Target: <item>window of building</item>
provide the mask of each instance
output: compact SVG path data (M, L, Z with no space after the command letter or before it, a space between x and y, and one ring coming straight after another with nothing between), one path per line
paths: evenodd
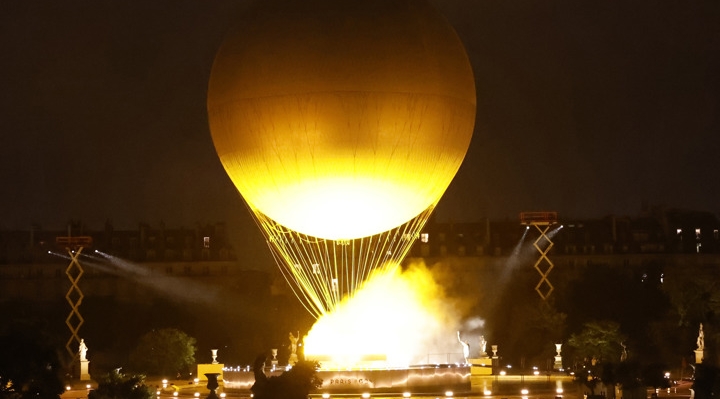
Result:
M210 248L210 237L206 236L204 237L203 238L203 247L206 248Z
M420 235L420 239L422 243L428 243L429 241L429 234L427 233L423 233ZM717 230L716 231L717 233Z
M696 227L695 232L696 239L700 240L701 238L701 229Z

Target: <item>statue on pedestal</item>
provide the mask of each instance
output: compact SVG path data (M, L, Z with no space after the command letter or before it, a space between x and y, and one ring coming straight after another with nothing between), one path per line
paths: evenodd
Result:
M697 350L699 351L703 351L704 349L704 336L703 325L704 324L700 323L699 330L699 334L697 340Z
M89 369L89 361L87 358L87 353L88 349L83 339L81 339L79 345L78 351L80 363L80 380L85 381L90 380Z
M486 349L487 343L483 334L480 337L479 343L480 341L480 351L479 356L482 358L487 357Z
M699 330L699 332L697 340L697 349L695 350L696 364L699 364L703 362L704 358L704 336L703 325L704 324L700 323Z

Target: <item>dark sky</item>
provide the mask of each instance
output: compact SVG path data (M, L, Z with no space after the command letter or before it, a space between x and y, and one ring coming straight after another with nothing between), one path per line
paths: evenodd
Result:
M720 212L720 117L720 1L437 0L433 2L455 27L468 50L476 75L478 109L475 135L465 162L436 212L439 220L474 221L483 217L514 218L523 210L554 210L567 218L638 214L642 203ZM251 223L248 213L215 154L207 124L205 99L208 77L215 52L233 21L249 4L242 0L70 0L56 1L10 0L0 2L0 150L0 229L28 229L33 222L47 229L62 229L70 219L80 220L93 229L101 229L108 219L118 228L134 228L140 222L178 227L220 221L241 229Z

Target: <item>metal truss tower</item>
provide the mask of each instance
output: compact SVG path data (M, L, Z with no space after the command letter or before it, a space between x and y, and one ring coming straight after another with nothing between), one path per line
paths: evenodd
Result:
M92 237L86 236L61 236L56 238L56 244L65 248L70 258L70 262L66 269L66 274L70 282L70 287L66 294L65 298L70 305L71 310L66 320L66 324L69 329L71 334L66 344L67 351L72 356L74 361L78 359L78 348L80 341L78 334L80 327L83 325L84 321L79 309L84 296L79 286L80 279L84 273L83 267L79 261L80 255L83 249L92 246Z
M535 290L543 300L547 300L554 289L548 278L549 274L554 267L554 265L547 255L554 244L551 240L548 232L551 226L557 224L558 219L557 212L522 212L520 215L521 224L527 226L533 226L540 232L540 236L535 240L534 245L540 255L534 266L541 277L539 283L536 285Z

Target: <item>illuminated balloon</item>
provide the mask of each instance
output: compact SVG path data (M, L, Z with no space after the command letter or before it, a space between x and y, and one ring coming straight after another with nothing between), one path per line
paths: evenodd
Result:
M262 5L225 40L213 64L208 93L208 111L211 131L216 150L225 169L248 204L283 226L312 236L331 239L353 239L383 232L406 222L438 202L460 166L471 139L476 109L474 79L466 53L451 26L429 5L419 1L354 0L310 1Z
M360 259L353 242L390 231L397 236L376 239L371 262L385 262L388 254L396 261L403 256L459 168L471 140L476 110L474 78L465 50L450 24L427 3L417 0L306 0L277 2L260 0L226 39L217 53L210 77L207 102L210 128L215 148L229 176L257 218L290 280L299 281L298 271L327 282L323 295L336 296L353 290L346 287L356 280L356 272L340 273L336 257L338 244L351 253L344 258ZM300 242L322 243L333 248L308 255L295 247ZM313 296L300 282L300 295Z

